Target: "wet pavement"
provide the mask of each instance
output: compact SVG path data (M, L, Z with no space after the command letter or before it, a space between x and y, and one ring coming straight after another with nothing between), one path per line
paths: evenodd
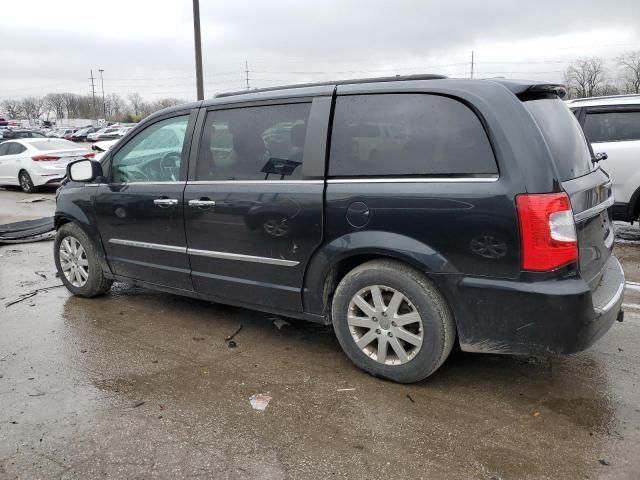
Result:
M399 385L373 378L356 369L342 353L330 328L289 319L279 330L270 315L116 284L109 295L91 300L75 298L57 284L50 242L0 246L0 479L73 478L405 478L555 479L640 478L640 290L631 283L625 294L626 317L589 351L548 361L455 353L433 377L416 385ZM14 190L0 192L0 221L17 221L49 213L53 208L53 201L16 205L14 201L28 197ZM631 282L640 282L640 246L627 243L615 247ZM252 409L249 398L260 393L273 397L263 413ZM4 304L33 289L55 286L6 308ZM243 326L234 339L237 348L229 348L224 338Z

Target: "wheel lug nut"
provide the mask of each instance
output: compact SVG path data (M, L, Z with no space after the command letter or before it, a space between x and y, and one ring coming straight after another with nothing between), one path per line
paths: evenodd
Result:
M380 329L376 329L376 333L379 334L381 334L381 330Z
M392 321L391 324L392 326L396 327L397 325L395 321Z
M372 317L372 321L376 322L377 320L377 318L376 317Z
M393 336L392 332L388 332L388 337L393 337Z

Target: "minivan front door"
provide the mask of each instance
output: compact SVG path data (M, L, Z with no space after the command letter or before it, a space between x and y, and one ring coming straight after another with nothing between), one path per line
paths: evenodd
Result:
M324 179L323 174L330 101L329 97L315 100L299 100L286 103L245 107L229 106L207 112L201 135L197 166L190 174L185 193L185 225L194 289L198 292L232 302L292 311L302 311L301 292L306 265L322 239Z
M160 285L192 291L184 228L183 201L191 134L198 111L187 111L159 118L131 138L111 155L109 171L109 183L99 185L95 203L98 226L111 270L117 275Z

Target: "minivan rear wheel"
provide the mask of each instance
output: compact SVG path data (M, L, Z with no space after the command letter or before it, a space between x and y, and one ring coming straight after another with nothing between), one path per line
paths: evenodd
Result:
M343 278L336 289L332 303L332 320L335 333L345 353L358 367L373 375L404 383L417 382L429 376L439 368L451 352L455 338L455 324L445 299L428 278L410 266L394 260L377 260L364 263L351 271Z
M90 298L104 294L109 290L113 282L105 277L94 245L82 228L73 223L67 223L58 230L54 244L54 254L55 264L60 278L67 289L77 296Z

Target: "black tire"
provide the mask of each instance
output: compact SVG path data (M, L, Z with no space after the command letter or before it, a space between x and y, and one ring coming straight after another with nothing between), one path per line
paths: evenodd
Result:
M77 296L89 298L102 295L109 290L113 282L112 280L105 277L94 245L83 229L74 223L66 223L58 230L54 243L54 259L58 274L63 283L70 292ZM78 241L83 248L85 253L88 265L88 277L83 285L79 286L73 285L63 271L61 264L61 258L60 247L62 243L68 236Z
M19 183L22 190L26 193L33 193L37 192L38 188L34 185L32 180L28 172L24 170L21 170L18 177Z
M442 295L427 277L413 268L399 261L385 259L366 262L349 272L340 282L334 294L332 302L332 321L335 333L342 348L355 365L374 376L381 377L400 383L412 383L425 379L438 369L447 358L454 344L456 333L454 320L447 303ZM380 363L358 347L349 327L347 317L351 300L358 292L375 285L382 285L401 293L410 302L422 321L422 344L413 357L404 363L393 365Z

